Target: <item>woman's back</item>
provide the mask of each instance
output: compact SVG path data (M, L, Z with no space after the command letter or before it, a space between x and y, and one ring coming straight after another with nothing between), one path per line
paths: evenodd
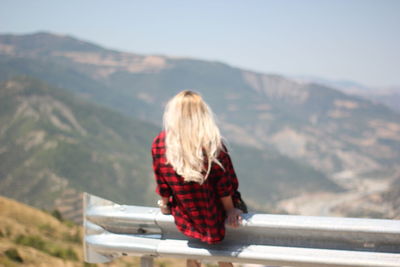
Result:
M211 243L215 243L220 241L224 238L225 232L224 224L226 216L224 208L220 200L221 197L229 196L234 194L238 187L238 182L229 156L226 151L221 150L219 154L218 159L222 166L213 163L207 179L201 184L194 182L185 182L183 178L175 172L172 166L167 163L165 142L166 134L163 130L154 140L152 148L153 162L153 167L156 175L157 187L157 193L164 197L171 197L171 210L172 214L175 218L175 222L179 230L188 236L199 239L204 242Z
M178 229L187 236L211 244L220 242L225 237L225 219L227 224L236 227L240 224L241 216L241 211L234 206L238 183L230 158L222 142L219 129L214 120L211 110L198 93L190 91L182 91L169 101L164 112L164 130L153 141L152 148L153 166L157 184L156 192L163 198L158 203L163 214L173 214ZM188 260L188 266L200 266L195 260ZM233 266L227 263L220 263L220 266Z

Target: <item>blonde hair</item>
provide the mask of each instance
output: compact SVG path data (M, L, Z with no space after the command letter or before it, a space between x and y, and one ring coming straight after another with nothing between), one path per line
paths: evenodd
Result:
M186 90L179 93L168 102L164 114L163 120L166 133L166 154L167 162L172 165L175 171L187 181L193 181L202 184L207 178L210 172L213 161L222 167L221 163L218 161L217 156L222 148L221 135L219 129L216 124L211 110L198 93ZM204 167L207 162L207 168Z

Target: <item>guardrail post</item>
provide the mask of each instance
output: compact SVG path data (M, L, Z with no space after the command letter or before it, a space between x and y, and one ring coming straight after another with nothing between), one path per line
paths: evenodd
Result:
M141 259L141 267L153 267L153 259L154 261L153 257L146 256L142 256Z

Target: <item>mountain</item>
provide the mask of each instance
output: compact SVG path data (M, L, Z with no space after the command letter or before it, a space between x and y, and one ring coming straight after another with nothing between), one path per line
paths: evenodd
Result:
M267 147L275 149L287 156L303 161L330 176L350 169L358 175L365 175L392 170L398 166L400 159L400 116L384 106L369 101L359 97L349 95L323 85L312 83L300 83L278 75L257 73L244 70L221 63L182 58L173 58L165 56L140 55L110 50L67 36L60 36L47 33L39 33L28 35L0 35L0 66L2 73L0 79L5 79L17 73L23 73L35 76L61 87L68 88L98 102L120 111L128 115L160 125L163 106L168 99L181 89L191 88L201 92L216 113L220 121L224 134L229 140L263 149Z
M151 190L149 180L152 179L151 160L149 154L151 139L158 131L157 127L144 122L123 116L118 113L80 99L63 90L48 85L38 80L25 77L5 81L0 87L0 194L11 197L38 207L53 208L53 203L65 190L74 189L78 192L87 191L105 196L120 202L135 203L145 203L149 201L145 192Z
M63 89L57 88L39 80L23 76L3 82L0 86L0 194L42 208L58 210L67 218L81 223L81 192L85 191L105 197L119 203L141 205L154 205L156 197L154 192L155 184L152 172L150 150L152 140L158 132L160 128L133 118L129 118L117 112L82 99ZM240 188L251 208L274 211L273 203L280 199L311 191L340 191L341 187L337 185L320 172L302 163L282 155L273 150L261 150L234 144L228 144L241 183Z
M290 76L290 78L297 82L302 83L315 83L327 86L333 88L338 89L343 92L351 94L353 93L357 94L359 92L370 92L375 90L372 88L357 82L350 80L336 80L324 78L316 76L308 75L300 75L298 76Z
M383 104L395 111L399 113L400 111L400 87L398 86L385 87L381 88L377 87L377 88L368 87L359 83L347 80L331 80L313 76L293 76L292 79L298 82L303 83L316 83L324 85L333 88L335 88L347 94L350 94L365 98L373 102Z
M182 89L194 89L202 94L216 114L224 136L231 142L242 146L238 149L232 143L232 154L241 180L241 189L257 203L268 203L273 207L275 201L314 191L340 191L343 187L359 195L366 194L359 188L371 180L388 184L396 175L400 161L400 115L383 105L316 83L303 83L280 75L258 73L245 70L222 63L186 58L175 58L157 55L142 55L111 50L68 36L63 36L47 33L36 33L27 35L0 35L0 80L4 81L20 74L29 75L73 92L80 97L95 102L127 116L160 126L163 108L167 100ZM266 164L264 160L273 158L274 164ZM303 169L301 177L296 176L296 170ZM331 199L336 200L340 195L333 195ZM242 148L250 153L241 152Z
M375 90L368 92L359 92L358 95L371 100L372 101L376 103L381 103L389 107L393 110L400 114L400 87L396 86L398 87L379 88Z

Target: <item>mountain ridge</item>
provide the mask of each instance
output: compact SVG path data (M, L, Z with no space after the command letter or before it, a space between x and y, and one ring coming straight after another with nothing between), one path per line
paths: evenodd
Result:
M278 75L257 73L242 70L223 63L188 59L173 59L166 57L143 56L111 50L97 48L78 55L70 54L79 50L80 41L69 36L75 42L68 50L63 45L61 51L58 47L59 38L50 34L45 34L55 40L55 45L49 44L36 55L34 50L18 50L17 41L10 42L10 37L0 36L0 44L9 46L14 43L12 51L20 58L36 58L63 68L58 71L66 74L73 70L81 77L71 77L80 82L86 79L86 85L72 84L64 79L65 87L132 116L160 125L162 110L165 101L182 88L191 88L200 91L220 118L222 128L228 138L244 144L274 147L287 156L301 158L313 166L330 174L352 168L356 165L348 160L350 156L355 157L362 162L362 172L370 172L383 167L381 157L385 157L383 150L392 155L397 163L400 155L387 144L386 139L393 143L398 142L400 116L384 106L375 104L359 97L347 95L337 90L316 84L301 84ZM378 156L361 144L368 142L377 148ZM2 49L3 58L8 57L11 61L15 60L11 53ZM319 141L322 137L329 139L324 148ZM284 144L294 142L295 152ZM384 126L386 133L376 128L377 125ZM351 155L345 155L348 147L352 147ZM23 70L29 74L35 72L32 68ZM46 72L42 73L40 78L46 80ZM314 159L322 157L326 164ZM50 75L53 83L56 75ZM314 146L318 151L307 149ZM10 62L2 64L9 68ZM27 41L32 36L26 36ZM87 48L87 42L82 47ZM339 149L335 148L340 143Z
M76 221L81 221L77 208L81 202L81 192L86 191L118 202L139 205L153 205L156 199L154 178L152 172L150 151L151 143L158 132L160 128L133 118L127 117L109 109L79 98L64 89L57 88L27 76L23 76L3 82L0 86L0 165L0 194L17 199L35 206L49 209L58 208ZM317 190L333 192L342 190L341 187L330 181L320 172L271 150L263 151L230 143L228 144L241 184L240 189L253 208L274 211L272 203L286 196L290 197L299 193ZM265 181L269 184L268 188L261 187ZM279 176L279 180L274 179Z
M144 120L160 127L163 109L166 101L182 89L192 89L200 92L216 114L224 136L229 140L273 154L280 154L322 172L330 181L341 184L339 177L345 174L355 181L365 178L391 179L395 176L400 160L400 116L385 106L314 83L299 83L279 75L259 73L245 70L222 63L191 59L179 59L164 56L140 55L107 49L87 50L65 46L60 49L48 42L38 54L33 49L18 50L23 44L13 45L4 42L0 35L0 76L0 80L5 80L17 74L26 74L67 89L89 100L99 103L133 118ZM4 48L4 44L15 48ZM28 37L24 42L30 42Z

